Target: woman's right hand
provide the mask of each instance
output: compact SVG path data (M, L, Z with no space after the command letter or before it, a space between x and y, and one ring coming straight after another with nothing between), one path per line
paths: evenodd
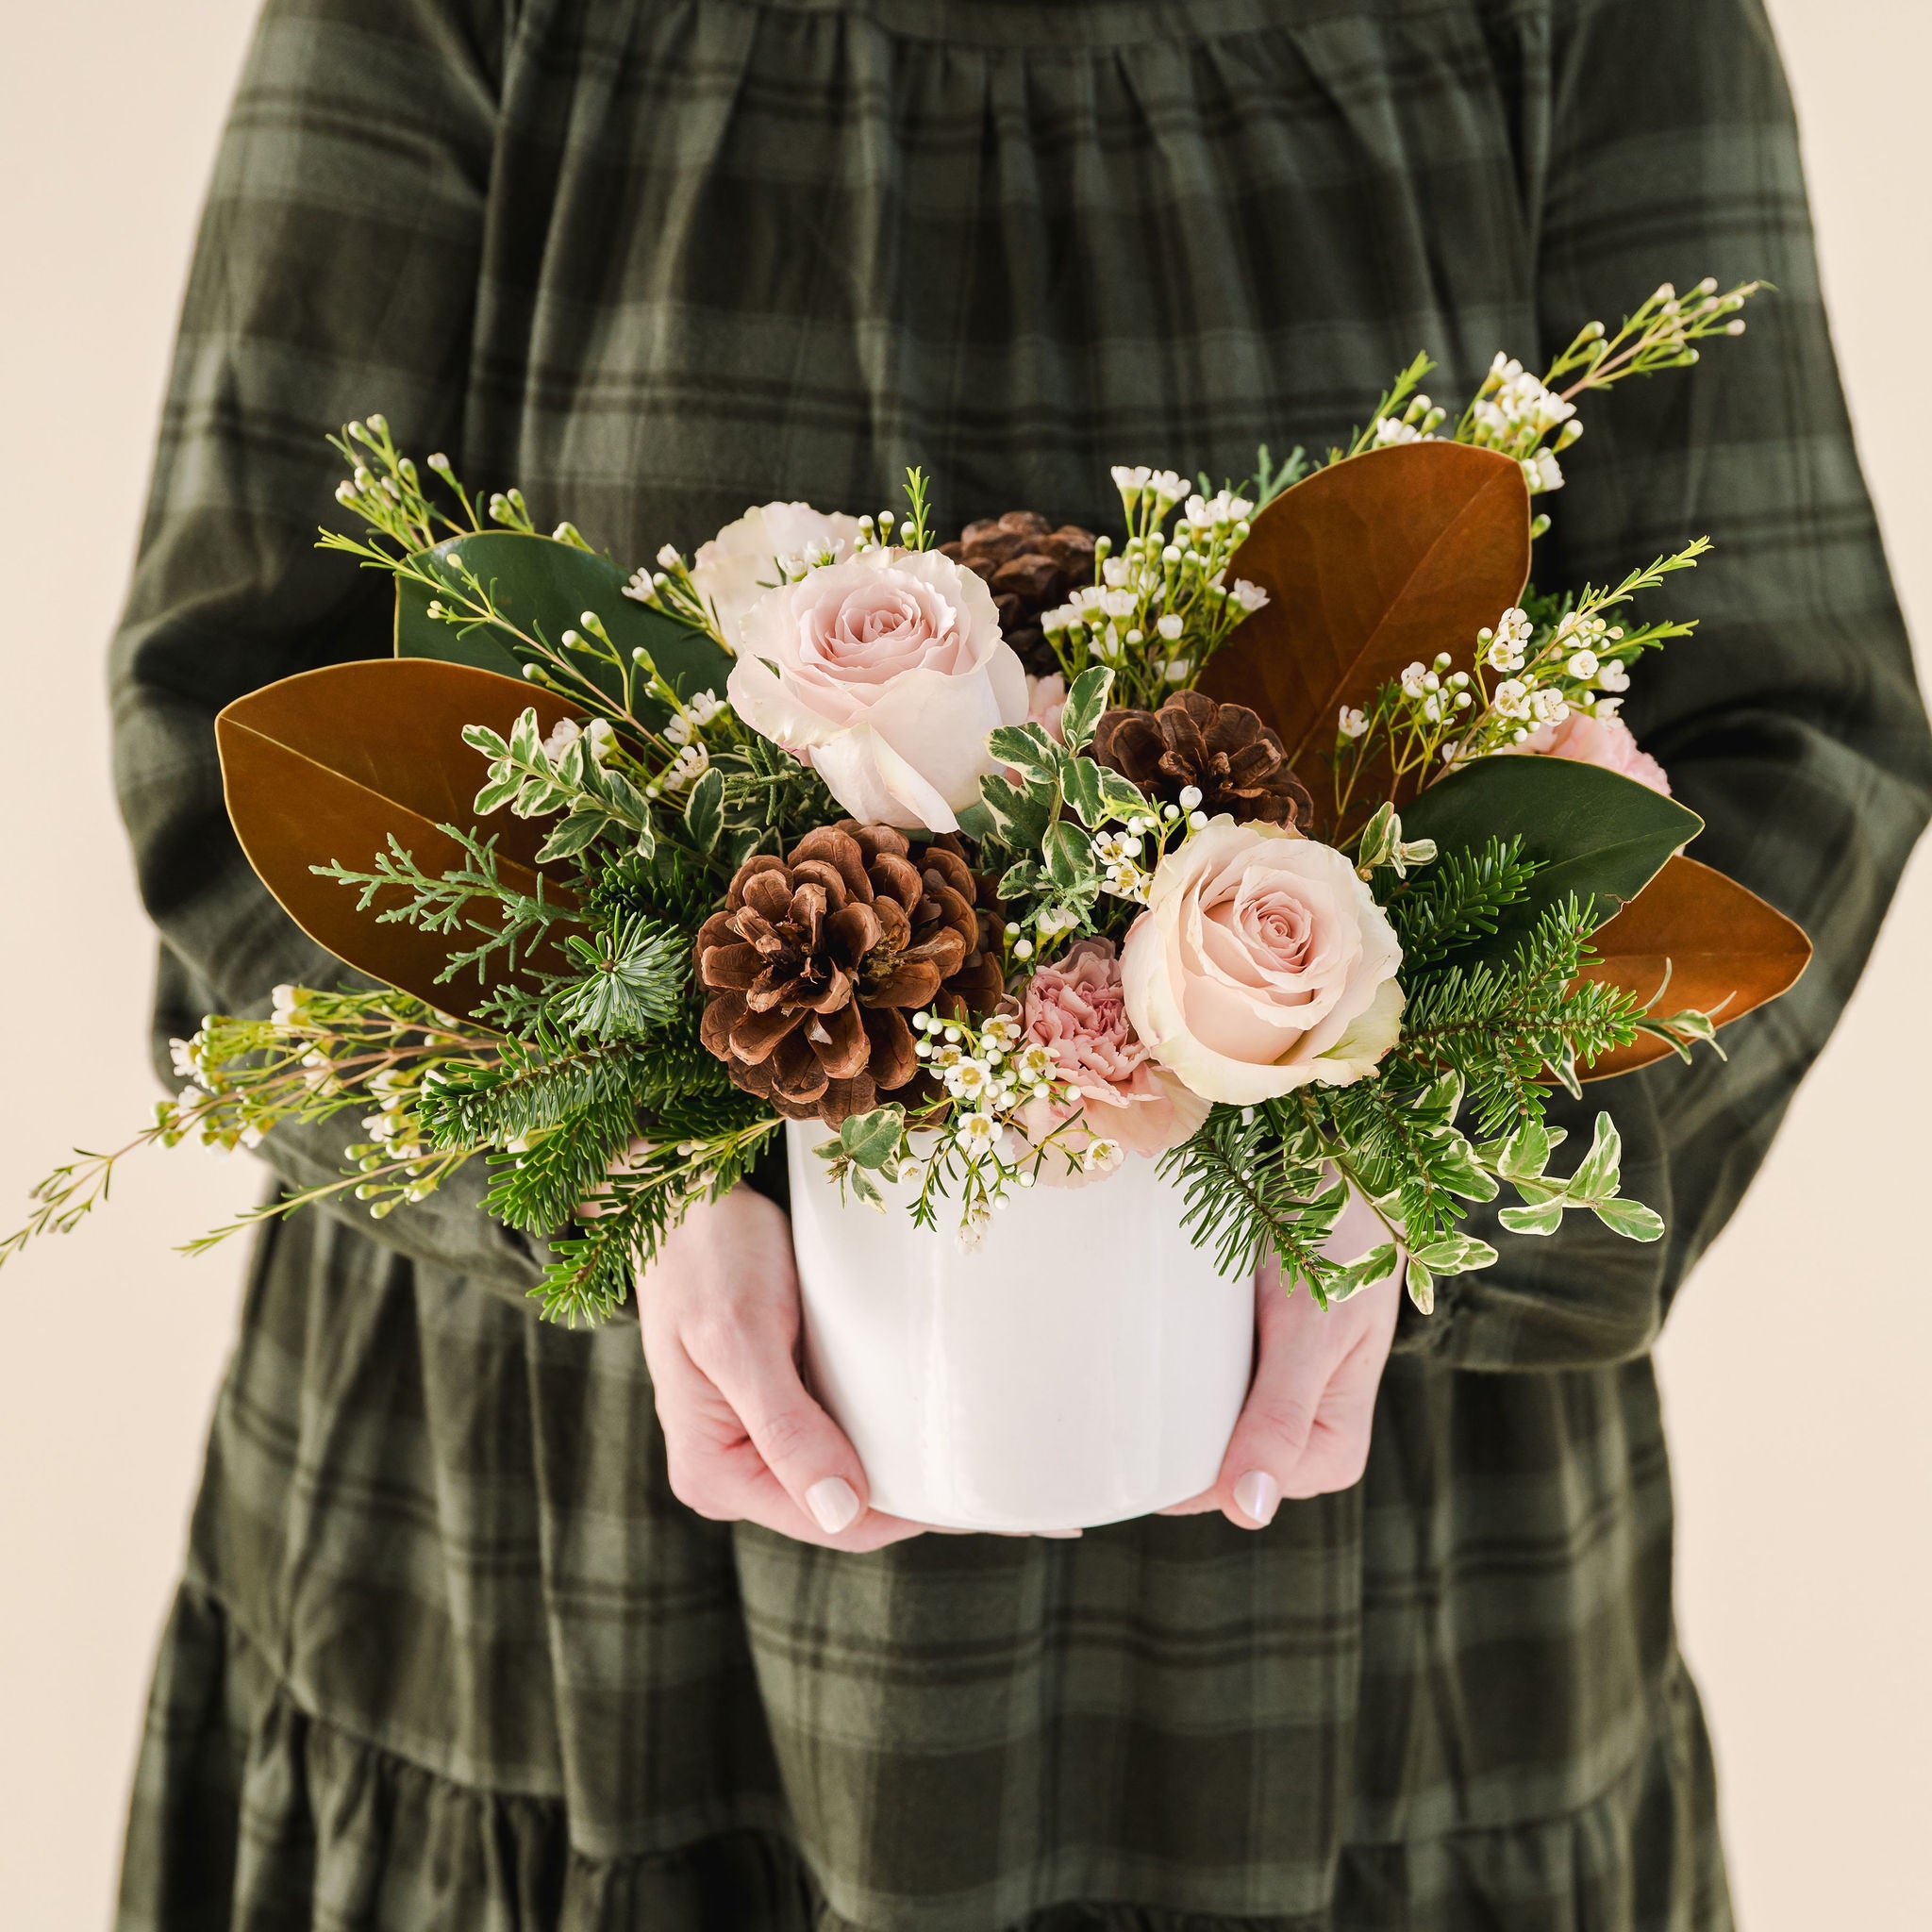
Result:
M919 1525L869 1509L865 1473L850 1441L805 1387L799 1372L800 1304L788 1218L772 1201L741 1185L719 1201L694 1206L638 1283L642 1344L665 1441L670 1486L679 1501L708 1520L753 1522L804 1541L852 1552L872 1551L919 1533Z

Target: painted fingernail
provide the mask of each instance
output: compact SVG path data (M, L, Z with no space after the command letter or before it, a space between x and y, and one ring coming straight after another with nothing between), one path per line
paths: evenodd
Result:
M1234 1499L1241 1511L1259 1526L1267 1526L1275 1512L1280 1499L1279 1485L1264 1471L1253 1471L1240 1478L1234 1488Z
M854 1489L844 1479L834 1476L822 1479L808 1488L806 1493L806 1501L812 1516L824 1532L833 1536L850 1526L859 1514L861 1506Z

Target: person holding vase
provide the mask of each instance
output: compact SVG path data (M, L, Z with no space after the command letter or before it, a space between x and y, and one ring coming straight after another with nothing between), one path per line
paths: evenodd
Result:
M1326 1312L1256 1283L1257 1374L1217 1482L1175 1511L1060 1538L935 1535L871 1509L862 1463L804 1386L790 1231L777 1175L693 1213L638 1288L639 1321L573 1334L536 1320L541 1253L455 1186L374 1224L351 1209L271 1225L258 1246L142 1744L123 1870L120 1925L782 1932L1653 1932L1730 1924L1707 1739L1671 1627L1671 1500L1650 1346L1695 1260L1726 1222L1850 991L1932 797L1932 744L1840 400L1816 277L1789 100L1758 0L269 0L222 151L189 287L144 538L113 660L119 791L161 947L156 1041L338 970L275 908L223 814L211 720L224 703L281 675L389 648L386 596L313 550L334 477L322 432L382 402L400 438L523 491L620 555L662 530L691 546L756 503L874 506L919 461L948 529L1024 508L1052 528L1105 529L1107 464L1123 457L1238 477L1260 443L1324 449L1422 343L1446 393L1473 393L1499 343L1528 358L1675 275L1775 284L1749 335L1690 383L1630 385L1597 410L1536 563L1553 588L1707 533L1716 548L1677 601L1700 632L1629 704L1673 790L1708 822L1699 852L1804 924L1819 958L1770 1023L1740 1026L1729 1056L1631 1074L1612 1095L1631 1191L1664 1209L1670 1239L1641 1249L1576 1226L1414 1310L1385 1284ZM1105 961L1066 958L1035 1015L1088 1069L1091 1109L1171 1105L1134 1060ZM273 1133L261 1151L290 1186L330 1178L350 1126Z

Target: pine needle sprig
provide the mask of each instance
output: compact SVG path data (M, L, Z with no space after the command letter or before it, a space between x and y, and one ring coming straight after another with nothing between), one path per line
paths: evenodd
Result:
M464 828L445 824L437 828L457 842L464 855L464 862L435 874L425 873L392 832L370 872L356 871L336 860L309 871L358 890L357 910L369 910L385 891L398 890L406 895L400 904L383 906L375 912L378 924L402 923L437 935L464 932L481 935L478 945L452 956L437 981L447 984L474 966L479 980L487 979L489 963L501 952L503 973L515 972L520 952L526 961L531 946L558 921L575 922L578 916L546 894L544 877L539 873L535 894L526 893L500 876L495 833L484 839ZM495 919L478 916L473 908L496 908Z
M1522 900L1541 865L1523 857L1521 836L1505 841L1491 837L1480 848L1450 850L1415 877L1399 882L1384 906L1402 948L1405 969L1409 975L1441 961L1457 949L1495 935L1502 912Z

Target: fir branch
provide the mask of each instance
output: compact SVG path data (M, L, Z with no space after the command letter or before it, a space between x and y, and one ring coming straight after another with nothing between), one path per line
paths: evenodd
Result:
M408 894L403 903L379 908L377 923L403 923L435 935L466 931L483 936L475 947L453 955L436 983L448 983L472 965L482 981L488 962L501 951L503 972L515 972L520 949L526 958L531 946L555 921L575 922L577 916L546 896L544 876L539 873L534 896L508 883L499 874L495 833L485 839L451 824L437 828L457 842L466 856L463 863L433 875L424 872L392 832L387 836L387 851L376 856L374 871L358 872L334 861L309 870L358 890L357 910L368 910L383 891L393 889ZM482 904L500 908L498 923L475 916L471 908Z
M1506 841L1492 837L1476 850L1457 849L1443 855L1418 878L1398 883L1384 906L1399 941L1407 975L1441 961L1457 949L1495 934L1502 911L1522 900L1540 865L1523 858L1520 835Z

